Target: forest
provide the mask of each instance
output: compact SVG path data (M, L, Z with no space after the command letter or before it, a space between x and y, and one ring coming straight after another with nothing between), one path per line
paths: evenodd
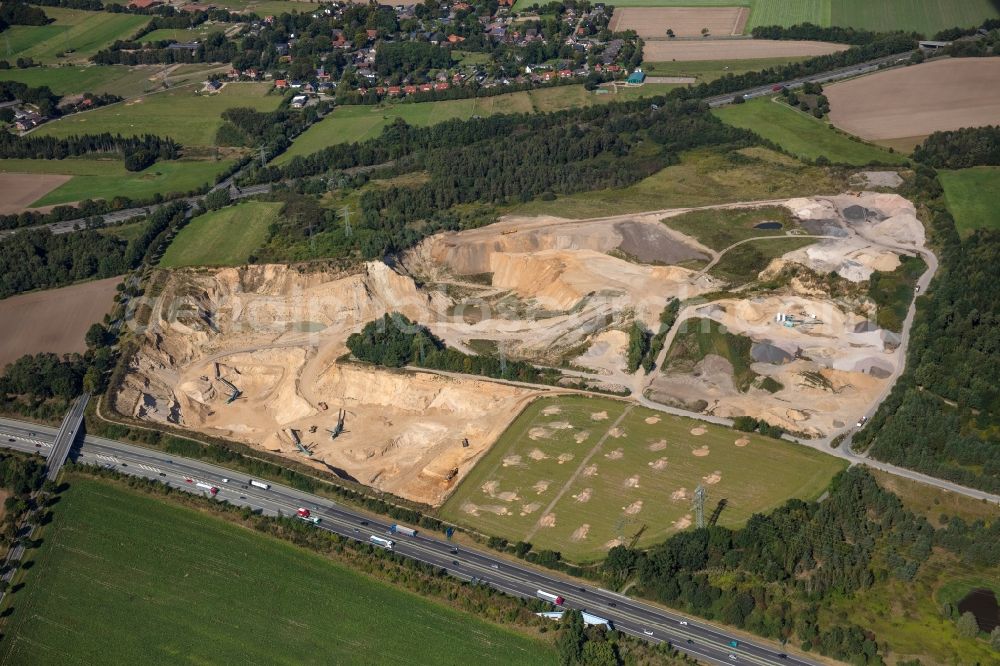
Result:
M158 159L169 160L179 157L180 145L171 139L150 135L124 137L119 134L104 133L95 135L79 135L62 138L30 135L20 136L0 131L0 158L43 159L63 159L67 157L91 154L115 154L124 158L137 153L149 155L154 161Z
M621 546L612 548L602 568L606 583L613 586L633 581L638 595L782 642L793 641L808 651L856 664L881 664L882 643L869 629L852 624L849 617L835 623L821 623L818 616L827 599L851 595L890 578L911 582L934 547L948 549L957 557L974 564L992 567L1000 565L1000 520L988 525L953 519L946 527L936 530L924 519L904 508L897 496L881 488L863 467L852 467L835 478L828 497L821 504L792 500L768 515L753 515L744 527L734 530L716 526L680 532L645 552Z
M1000 424L1000 294L995 286L1000 283L1000 231L978 230L963 241L955 230L954 221L944 203L935 170L919 165L912 183L908 183L903 193L927 206L931 214L930 228L941 267L926 295L921 297L912 329L905 372L867 426L854 437L855 448L868 449L874 457L955 482L1000 493L1000 459L996 432Z
M934 132L921 144L913 152L914 159L934 168L956 169L977 166L1000 165L1000 125L964 128L958 130Z
M27 3L14 0L0 4L0 30L5 29L9 25L22 25L41 26L52 22L41 9L28 5Z
M406 74L424 72L430 69L443 69L452 66L452 57L449 50L426 42L404 41L406 42L390 42L382 43L378 48L375 60L375 69L381 76L388 76L395 73Z

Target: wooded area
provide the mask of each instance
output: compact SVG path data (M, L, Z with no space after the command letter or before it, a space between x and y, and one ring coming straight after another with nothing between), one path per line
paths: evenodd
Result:
M913 151L914 159L935 168L957 169L978 166L993 166L1000 165L1000 125L967 128L951 131L935 132Z

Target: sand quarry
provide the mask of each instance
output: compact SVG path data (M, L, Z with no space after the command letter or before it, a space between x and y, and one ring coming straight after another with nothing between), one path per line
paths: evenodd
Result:
M486 228L432 236L391 265L372 261L349 275L275 265L162 273L163 286L115 404L121 414L243 442L417 502L439 505L528 402L550 389L507 386L475 378L365 366L344 360L347 336L387 312L398 311L427 326L451 347L473 354L484 349L541 364L562 365L569 380L639 395L650 377L625 373L626 329L636 319L653 330L668 298L689 300L726 286L701 269L720 254L662 223L676 210L598 219L508 218ZM650 395L672 404L703 395L709 411L722 415L752 414L820 433L866 408L897 364L892 336L869 327L864 315L815 293L797 294L792 291L686 306L681 318L713 318L761 344L760 374L774 374L786 387L775 395L741 394L727 386L724 367L703 368L698 376L661 376L657 371ZM892 193L801 199L784 202L811 232L833 236L776 260L768 270L795 263L857 281L898 264L898 255L923 248L923 231L909 203ZM777 310L821 312L824 323L807 331L771 326ZM822 372L835 387L830 392L812 392L789 376L806 367ZM535 435L540 442L565 425L557 416ZM333 439L340 409L346 414L344 431ZM228 381L242 393L230 404ZM589 439L589 430L573 433L578 444ZM553 461L566 466L580 464L569 456ZM595 424L609 416L599 411L590 416Z
M650 385L650 396L655 400L725 417L749 415L809 436L824 437L855 422L881 394L902 363L899 334L878 328L873 321L874 311L866 300L833 301L820 289L793 279L787 287L773 292L754 292L746 298L729 298L686 307L679 318L697 325L698 320L713 320L724 325L728 332L751 339L751 369L757 374L777 380L784 388L773 393L757 387L741 393L734 385L732 363L720 356L709 354L693 368L657 374ZM866 193L862 195L789 200L785 205L811 233L831 236L777 258L760 275L769 278L793 263L820 275L834 273L850 283L863 283L875 270L892 271L900 265L900 255L912 255L924 248L924 230L910 202L895 194ZM776 320L780 313L797 319L792 327Z
M911 138L911 146L933 132L994 124L1000 119L1000 57L933 60L919 65L886 71L830 85L823 90L830 100L830 119L833 124L846 131L871 141L887 141Z

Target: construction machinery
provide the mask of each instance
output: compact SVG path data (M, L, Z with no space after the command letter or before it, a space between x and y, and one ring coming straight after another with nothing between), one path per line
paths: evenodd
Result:
M290 428L287 431L292 441L300 453L308 457L313 456L312 452L303 445L297 430Z
M226 404L230 404L239 398L243 394L233 383L222 377L218 378L230 388L231 392L229 397L226 402Z
M331 439L335 439L343 432L344 428L344 423L346 416L346 411L342 409L338 411L338 420L336 426L332 429L327 429L331 436Z

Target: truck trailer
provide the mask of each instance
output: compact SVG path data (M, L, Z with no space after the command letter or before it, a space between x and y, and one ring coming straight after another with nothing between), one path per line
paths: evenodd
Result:
M547 592L543 590L539 590L535 593L537 597L553 604L559 606L563 605L564 601L563 597Z
M218 488L206 483L201 482L197 482L196 485L199 488L209 491L211 495L215 496L218 492Z
M383 538L378 536L373 535L368 539L372 544L389 550L393 550L394 542L391 540Z
M417 535L417 530L397 524L392 524L389 529L389 532L393 534L402 534L408 536L413 537Z
M266 490L270 489L270 485L261 481L251 479L249 482L252 486Z

